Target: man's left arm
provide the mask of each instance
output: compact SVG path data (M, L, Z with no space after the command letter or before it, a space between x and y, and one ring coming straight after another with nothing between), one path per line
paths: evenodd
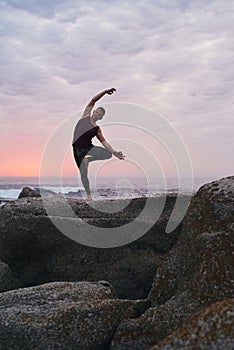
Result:
M105 139L100 128L100 126L97 133L97 137L104 147L115 156L120 159L125 159L125 157L122 153L121 151L117 151L112 148L112 147Z

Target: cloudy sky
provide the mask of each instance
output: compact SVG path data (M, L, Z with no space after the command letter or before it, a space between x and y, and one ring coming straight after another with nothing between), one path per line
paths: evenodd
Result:
M233 0L118 0L114 1L70 0L5 0L0 0L0 36L1 48L0 63L1 67L0 82L0 119L1 123L0 136L0 176L38 176L43 150L58 126L74 115L78 115L88 101L99 91L114 86L118 91L113 95L104 97L101 104L107 104L107 113L105 122L118 120L108 119L108 103L118 102L139 105L163 116L167 122L175 128L182 137L190 155L195 176L220 177L233 174L234 132L234 74L233 65L234 49ZM126 164L134 174L134 167L131 161L131 147L133 143L153 145L149 138L152 120L146 114L141 116L145 123L145 135L130 128L125 133L122 125L112 128L103 124L103 130L109 142L115 144L115 135L122 133L126 139L130 139L132 144L123 141L123 151L128 158ZM150 150L168 174L174 173L159 147L153 146ZM68 150L63 170L65 175L75 175L78 171ZM120 164L117 159L106 173L118 169L121 173ZM145 165L149 173L152 168L150 161ZM131 115L131 122L134 127L134 119ZM126 114L126 123L130 121Z

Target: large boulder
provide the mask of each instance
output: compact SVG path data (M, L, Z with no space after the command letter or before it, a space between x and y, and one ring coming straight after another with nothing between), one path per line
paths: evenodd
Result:
M212 349L225 350L234 350L234 320L233 316L234 310L234 299L217 302L203 309L195 314L188 320L182 326L151 349L152 350L180 350L193 349L208 350Z
M0 318L0 348L6 350L17 350L21 349L28 350L35 349L39 350L50 349L58 349L65 350L69 349L92 350L105 349L109 344L117 325L125 318L136 317L146 309L147 305L147 301L135 301L114 299L113 288L105 282L99 282L95 283L83 282L74 283L70 282L56 282L34 287L21 289L0 294L0 305L1 309Z
M182 230L177 242L170 252L164 256L159 266L148 298L153 306L137 319L124 321L117 329L112 344L112 349L148 349L155 344L170 334L179 327L196 312L213 303L233 297L233 262L232 257L233 247L234 187L234 177L229 177L203 186L193 198L187 214L183 221Z
M232 297L233 289L233 263L232 259L234 224L234 177L228 177L202 186L192 200L188 211L183 221L183 225L181 234L175 247L173 248L159 268L156 275L149 297L154 303L163 303L171 297L186 292L190 302L197 301L202 307L222 299L226 299Z
M160 218L146 235L128 245L109 249L95 248L79 244L65 236L54 226L43 205L49 206L54 218L61 220L64 225L75 218L69 216L70 214L65 211L61 211L61 199L56 196L52 198L46 198L43 202L41 198L23 198L9 203L0 209L0 258L9 265L15 277L25 286L31 286L48 282L57 281L107 280L112 283L120 298L145 298L149 293L154 276L162 256L174 245L180 232L180 226L170 234L165 235L165 228L177 196L168 197L164 210ZM72 199L68 200L75 214L80 218L80 222L84 221L97 226L105 227L123 226L123 233L125 224L136 218L144 207L146 199L133 199L126 209L113 214L95 210L83 201ZM151 200L153 208L157 207L159 199L155 198ZM113 202L105 200L105 204L111 208ZM77 228L82 232L82 224Z

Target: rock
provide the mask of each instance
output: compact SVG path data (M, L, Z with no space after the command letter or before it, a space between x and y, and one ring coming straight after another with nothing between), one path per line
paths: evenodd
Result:
M163 303L170 298L186 291L189 297L188 302L192 302L195 300L203 307L219 300L226 299L232 297L233 287L232 283L233 269L232 253L233 249L233 235L234 227L233 223L234 211L234 177L230 177L202 186L192 200L188 211L183 221L183 225L181 234L176 245L167 256L157 272L149 297L153 301L157 303Z
M13 201L13 199L12 198L0 197L0 207L11 201Z
M183 223L184 229L184 233L193 234L195 235L205 233L205 234L217 232L228 232L233 231L234 227L233 221L234 207L233 205L234 201L234 176L231 176L203 185L196 194L190 204L189 210Z
M208 350L212 349L225 350L234 350L234 320L233 316L234 312L234 299L230 300L225 300L211 305L194 314L191 318L186 321L182 326L151 349L152 350L178 350L193 349Z
M21 285L19 281L13 276L10 267L5 263L0 261L0 292L3 292L21 287Z
M29 288L20 289L0 294L0 305L1 309L0 318L0 339L1 349L8 350L17 350L21 349L28 350L35 349L39 350L50 349L72 350L74 349L87 350L106 349L117 326L124 318L131 317L135 317L139 315L139 310L144 311L147 306L147 301L135 301L115 299L111 288L99 283L80 282L76 283L66 282L56 282Z
M118 327L112 343L112 349L147 349L170 334L196 312L213 303L233 297L233 262L232 258L233 244L233 224L234 204L233 200L234 188L234 176L203 186L193 198L191 204L182 224L182 229L177 242L170 252L166 254L159 265L151 290L148 297L153 306L137 319L133 320L127 320ZM212 192L213 188L222 189ZM217 220L217 226L214 225Z
M64 344L70 349L76 348L88 350L97 349L136 349L147 350L175 332L177 339L180 339L176 332L181 326L182 338L186 332L188 343L195 339L202 344L196 336L183 326L191 321L190 330L194 327L200 332L201 321L207 322L207 329L212 331L215 326L213 320L218 320L217 344L225 331L226 323L219 323L220 315L229 322L226 303L219 307L223 300L233 298L233 266L231 258L234 226L233 222L234 206L234 177L229 177L203 186L192 199L191 204L182 224L168 236L164 230L176 198L168 198L163 212L159 219L145 235L132 243L121 247L106 249L94 248L78 244L62 234L50 221L50 217L56 218L66 225L78 214L80 222L87 222L95 226L108 227L122 226L136 218L144 207L145 199L132 200L126 209L116 213L104 213L96 207L91 208L84 202L70 198L69 202L74 212L74 217L64 210L61 217L60 198L46 198L43 203L41 198L25 198L6 204L0 211L0 258L10 266L12 273L25 286L35 285L51 281L79 281L84 280L95 281L100 280L96 288L110 289L109 282L115 289L119 298L148 298L140 301L114 299L113 295L107 298L72 302L66 310L59 300L60 310L50 302L50 297L35 297L40 290L32 289L36 304L31 304L31 299L26 296L14 300L24 300L26 307L21 301L21 310L26 313L25 318L17 308L11 324L11 317L4 321L14 311L6 310L1 319L3 332L1 341L5 342L15 328L14 337L23 349L28 340L26 333L31 335L30 350L39 339L38 330L42 328L43 344L39 342L39 349L50 348L63 348ZM1 294L9 301L12 297L11 292ZM44 204L52 210L48 218ZM152 203L157 209L157 199L153 199ZM52 305L51 312L46 309L48 303ZM172 338L164 346L171 346ZM112 205L110 200L106 204L110 209ZM193 316L196 312L201 312L200 316ZM14 291L16 296L22 289ZM206 335L208 343L210 338L208 332ZM215 307L209 305L219 302ZM16 341L12 340L13 348ZM80 230L84 227L78 224ZM3 302L2 306L7 307Z
M170 334L184 322L197 310L197 304L186 304L186 295L180 295L180 301L171 299L163 305L148 308L139 318L126 320L119 325L114 335L111 345L111 350L123 350L128 349L139 350L149 350L151 347Z
M75 242L62 234L52 223L46 212L41 198L23 198L7 204L0 210L0 259L4 260L10 267L13 273L24 286L31 286L48 282L57 281L107 280L114 286L119 297L124 298L138 299L147 297L156 271L162 256L175 244L180 229L166 237L164 230L176 197L169 197L163 215L149 232L143 237L128 245L109 249L94 248L82 245ZM99 211L92 208L84 202L73 199L68 200L75 213L83 220L95 225L119 225L127 223L136 217L145 205L145 199L132 200L129 206L115 215ZM53 217L60 218L60 197L43 199L51 209ZM61 219L65 224L67 220L74 220L65 210ZM111 208L113 201L105 201L105 204ZM153 204L157 205L157 198Z
M41 197L42 194L44 198L45 197L49 197L52 198L56 196L59 196L59 194L57 194L54 192L50 190L48 190L41 188L37 188L33 189L29 187L24 187L20 193L18 197L18 199L30 197Z
M20 200L20 198L31 197L39 197L41 196L39 191L37 191L29 187L24 187L20 193L18 197Z

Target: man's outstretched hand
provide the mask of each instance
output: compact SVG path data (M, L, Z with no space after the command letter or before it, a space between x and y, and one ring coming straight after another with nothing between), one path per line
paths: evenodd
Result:
M114 156L115 156L121 160L124 160L125 158L125 157L121 151L117 151L119 152L114 152Z
M112 89L108 89L107 88L106 93L110 95L114 93L116 90L115 88L110 88Z

